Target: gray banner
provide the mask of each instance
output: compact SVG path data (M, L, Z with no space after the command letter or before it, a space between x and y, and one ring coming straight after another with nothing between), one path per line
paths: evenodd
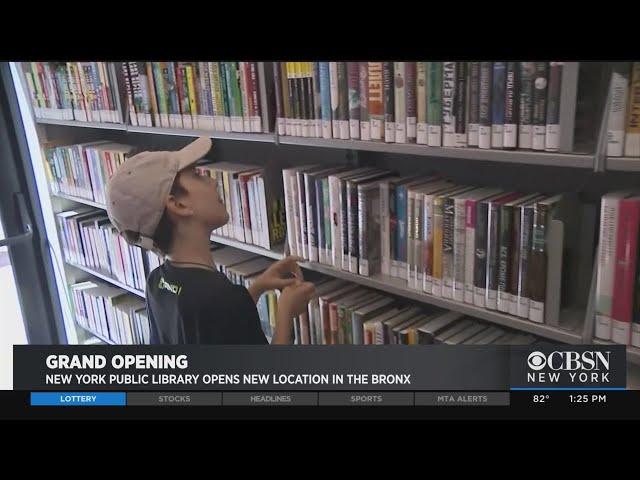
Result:
M318 405L318 394L315 392L223 392L223 405L228 406L314 406Z
M364 392L320 392L319 397L319 405L324 406L414 406L414 396L413 392L374 392L366 391Z
M506 406L510 405L510 392L415 392L415 406Z
M222 393L218 392L129 392L127 395L127 405L146 406L218 406L222 405Z

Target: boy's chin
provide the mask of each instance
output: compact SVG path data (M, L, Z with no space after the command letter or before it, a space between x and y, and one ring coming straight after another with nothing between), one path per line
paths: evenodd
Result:
M229 220L229 216L227 214L225 217L221 219L217 222L215 222L212 228L212 230L215 230L227 224Z

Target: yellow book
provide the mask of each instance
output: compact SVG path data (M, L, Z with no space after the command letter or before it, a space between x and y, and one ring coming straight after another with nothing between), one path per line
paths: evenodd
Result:
M194 65L190 64L185 67L187 79L187 84L188 94L191 116L193 117L194 127L198 126L197 125L197 120L198 112L195 79Z
M268 302L269 316L269 321L271 328L272 332L275 332L276 325L277 305L276 291L270 291L266 293Z

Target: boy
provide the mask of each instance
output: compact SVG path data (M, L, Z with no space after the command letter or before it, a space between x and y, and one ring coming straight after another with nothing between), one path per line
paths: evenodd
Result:
M314 291L314 285L304 281L296 257L289 257L273 264L248 289L233 284L215 268L210 249L210 233L228 221L228 215L212 178L197 175L195 163L204 157L211 147L211 140L203 136L179 151L142 152L128 159L111 178L107 186L107 212L112 223L128 242L157 251L165 256L165 263L150 273L146 288L147 309L151 328L151 344L266 344L267 340L262 331L255 303L264 291L280 288L275 332L272 338L272 344L291 344L292 319L304 311Z

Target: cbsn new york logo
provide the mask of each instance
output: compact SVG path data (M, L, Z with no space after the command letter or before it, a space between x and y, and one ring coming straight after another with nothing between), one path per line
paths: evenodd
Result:
M610 352L592 351L579 352L575 351L555 351L546 355L538 351L533 351L527 358L528 367L531 371L527 372L527 381L535 383L551 383L565 381L567 376L571 382L581 382L604 383L609 382L610 358Z

